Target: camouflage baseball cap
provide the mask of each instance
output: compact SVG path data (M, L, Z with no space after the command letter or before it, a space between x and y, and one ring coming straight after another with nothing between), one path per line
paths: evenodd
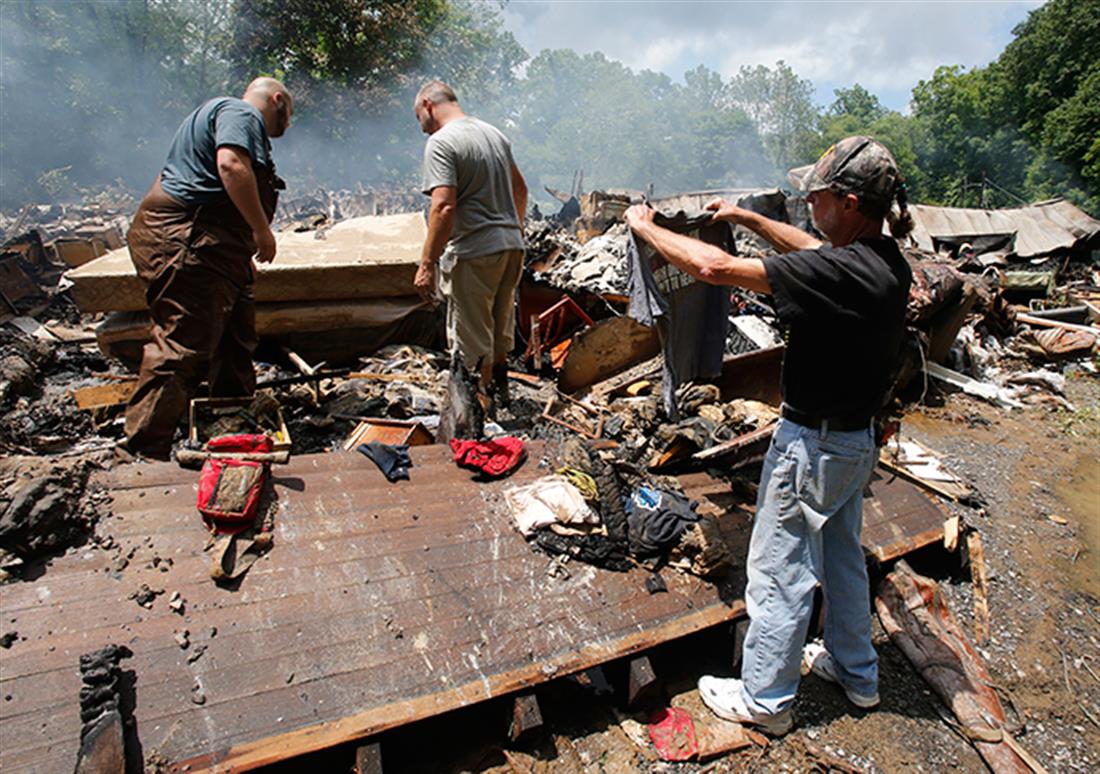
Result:
M831 189L889 203L894 197L898 179L897 163L888 149L880 143L866 136L853 136L841 140L827 150L815 164L792 169L788 174L788 179L793 186L806 193L824 189Z

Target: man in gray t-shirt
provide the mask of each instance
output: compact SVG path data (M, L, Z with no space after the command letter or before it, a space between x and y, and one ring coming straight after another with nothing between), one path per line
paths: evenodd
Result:
M514 299L523 264L523 220L527 198L527 186L514 161L508 139L494 126L464 114L451 87L433 80L420 89L413 109L423 131L428 135L423 164L423 192L431 197L428 232L414 284L425 298L433 297L438 285L447 298L447 331L450 350L461 357L467 368L478 370L483 391L492 382L502 401L506 401L506 358L513 345Z

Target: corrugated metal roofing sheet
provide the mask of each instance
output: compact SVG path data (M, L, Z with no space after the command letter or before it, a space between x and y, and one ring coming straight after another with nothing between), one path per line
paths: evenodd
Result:
M1078 241L1090 238L1100 232L1100 223L1067 201L1059 198L1024 207L992 210L953 208L918 205L910 205L915 225L912 235L918 246L925 250L934 251L933 238L952 238L1015 233L1015 254L1022 258L1030 258L1073 247Z

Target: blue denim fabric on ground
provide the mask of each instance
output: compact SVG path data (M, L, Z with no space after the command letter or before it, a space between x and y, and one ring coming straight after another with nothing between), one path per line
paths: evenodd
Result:
M820 582L826 599L825 646L834 658L842 683L863 696L877 692L877 656L872 644L868 579L860 538L862 523L862 496L877 457L871 429L847 432L818 431L781 419L776 430L762 472L748 563L747 609L751 619L744 647L742 669L745 702L755 712L776 713L790 708L798 688L801 654L810 619L815 585Z

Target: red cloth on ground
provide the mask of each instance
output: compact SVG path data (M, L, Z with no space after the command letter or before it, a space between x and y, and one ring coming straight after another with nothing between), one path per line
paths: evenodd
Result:
M650 719L648 728L650 737L658 754L663 760L672 761L691 760L697 756L699 750L692 717L688 712L680 708L666 708L657 711Z
M485 441L477 441L453 439L450 442L454 461L461 467L478 470L490 477L498 477L509 473L518 467L527 456L522 439L510 436Z

